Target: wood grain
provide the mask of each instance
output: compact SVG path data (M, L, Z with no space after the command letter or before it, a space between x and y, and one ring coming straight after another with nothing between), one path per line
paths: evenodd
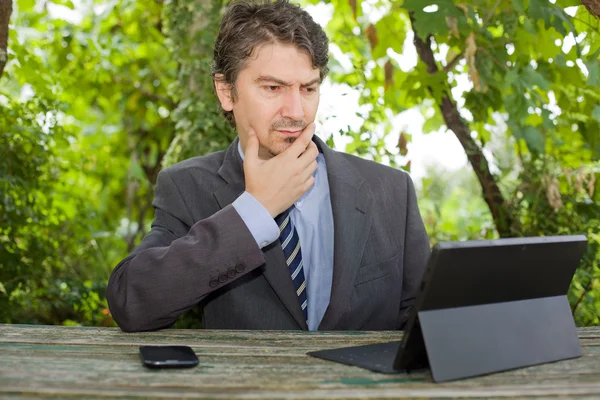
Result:
M237 398L241 399L306 398L338 399L419 397L424 398L523 398L527 397L600 398L600 327L578 329L584 355L580 358L442 384L433 383L429 373L386 375L305 356L307 351L398 340L402 337L402 332L319 332L172 330L144 333L123 333L119 329L21 325L0 325L0 398L48 397L155 398ZM150 370L142 366L138 354L138 346L147 344L158 345L176 344L192 346L201 364L193 369L167 370Z

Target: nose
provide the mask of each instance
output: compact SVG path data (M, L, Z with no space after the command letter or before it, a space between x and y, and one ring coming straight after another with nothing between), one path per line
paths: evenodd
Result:
M300 90L290 88L290 90L286 93L282 110L282 116L293 120L300 121L304 119L304 109L301 95Z

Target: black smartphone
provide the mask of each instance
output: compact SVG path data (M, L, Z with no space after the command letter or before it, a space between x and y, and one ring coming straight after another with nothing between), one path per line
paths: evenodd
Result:
M141 360L145 366L151 368L188 368L198 365L199 361L193 350L187 346L142 346L139 348Z

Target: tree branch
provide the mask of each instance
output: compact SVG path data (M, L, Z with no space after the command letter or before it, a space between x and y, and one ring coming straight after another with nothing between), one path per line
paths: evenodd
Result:
M502 0L497 0L496 2L490 10L486 18L483 22L483 27L484 27L489 23L495 12L497 8L500 4Z
M588 293L591 288L594 281L594 279L590 279L590 280L578 298L575 304L574 304L571 309L573 315L574 314L581 303L586 294Z
M437 105L441 112L447 127L454 132L462 146L481 186L483 196L491 212L497 230L501 237L511 236L512 218L502 192L490 171L489 164L481 149L471 136L469 127L460 115L458 108L451 98L447 87L441 99L435 99ZM425 63L429 74L436 74L438 70L431 47L431 35L424 41L420 38L414 27L414 16L410 16L414 34L414 43L421 61ZM429 91L433 96L433 90L430 86Z
M598 33L600 33L599 27L600 29L600 23L597 23L596 26L592 26L587 20L587 22L579 18L573 16L573 17L570 18L581 23L587 26L593 30ZM600 20L596 20L597 22Z
M462 58L464 54L464 49L463 51L455 56L444 68L444 72L447 73L451 71L455 66Z
M139 93L151 100L151 101L156 102L164 103L171 111L175 109L177 105L178 104L169 98L165 97L152 93L146 91L142 89L136 89Z
M443 69L446 73L450 72L454 67L462 58L464 55L464 49L460 54L456 55ZM500 4L502 0L497 0L496 2L490 10L488 14L483 22L482 27L484 30L489 23L495 12L495 11Z
M9 28L8 28L10 17L12 13L12 0L0 0L0 79L1 77L5 66L8 60L8 51L7 53L8 44Z

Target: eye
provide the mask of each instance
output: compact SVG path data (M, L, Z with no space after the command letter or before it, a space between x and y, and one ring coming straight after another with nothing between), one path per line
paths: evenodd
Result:
M305 90L306 91L309 93L313 93L317 91L317 88L315 87L306 87Z
M274 92L278 90L279 90L280 86L274 85L269 85L264 87L267 91Z

